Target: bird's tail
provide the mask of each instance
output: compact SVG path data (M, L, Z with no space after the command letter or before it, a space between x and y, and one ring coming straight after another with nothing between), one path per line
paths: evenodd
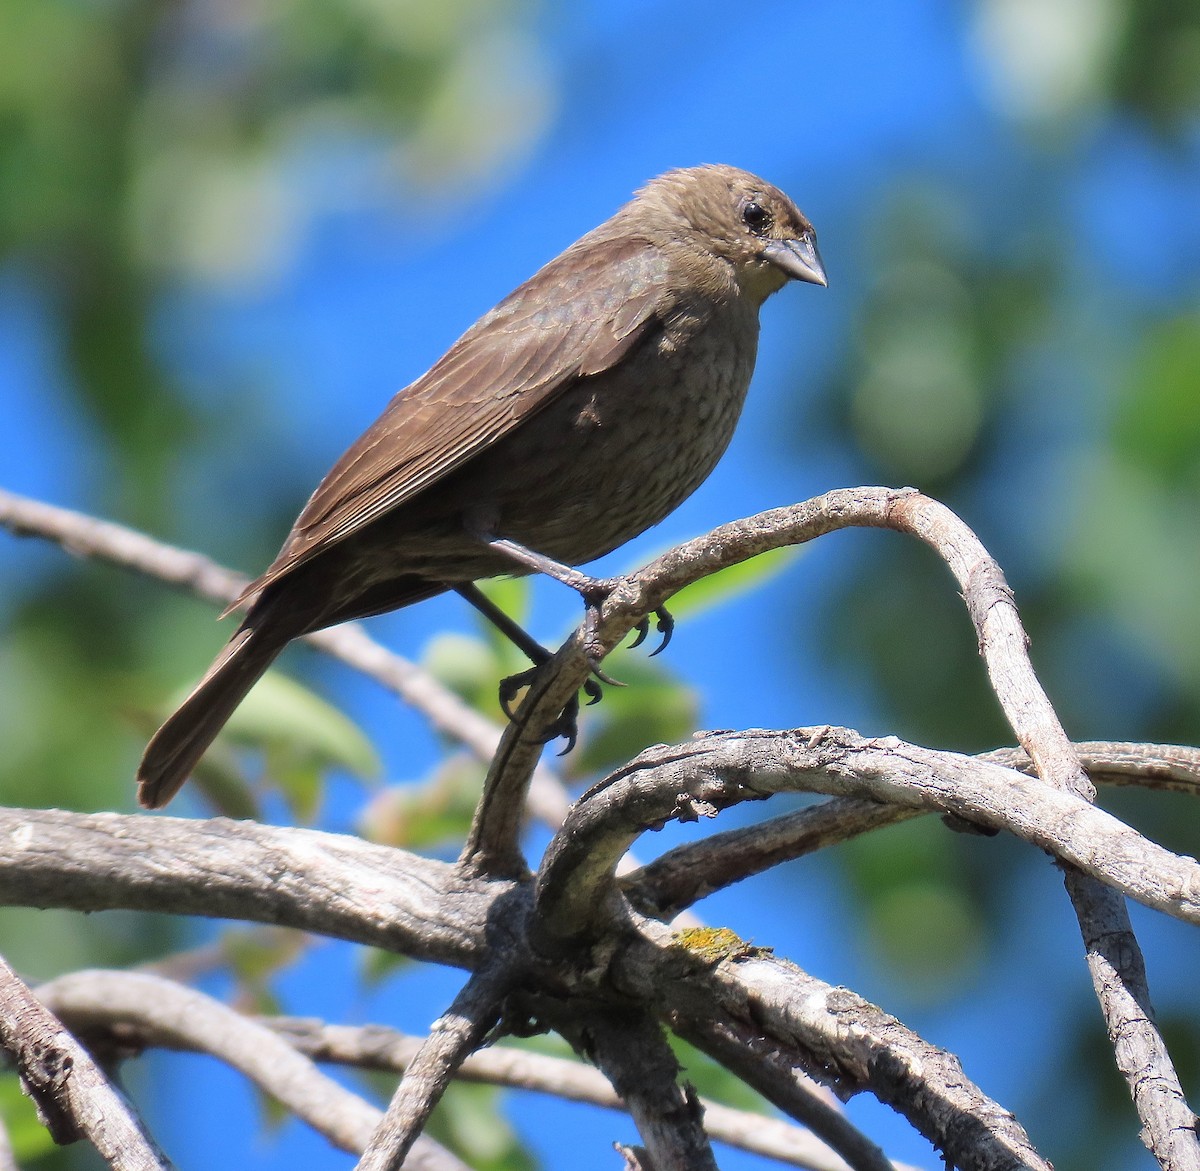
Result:
M145 749L137 772L139 804L150 810L167 804L185 782L200 758L254 684L286 645L286 639L280 641L266 622L261 626L244 624L235 634L191 693L155 734Z

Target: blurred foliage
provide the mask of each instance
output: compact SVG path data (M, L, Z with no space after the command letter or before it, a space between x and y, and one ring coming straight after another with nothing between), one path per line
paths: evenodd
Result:
M963 172L909 174L882 191L867 215L867 291L854 323L855 351L832 400L811 409L809 442L852 444L861 455L861 481L913 484L948 502L975 527L1010 577L1046 685L1074 736L1197 743L1200 735L1200 287L1194 273L1182 288L1122 289L1117 300L1094 293L1107 257L1091 254L1080 236L1074 183L1116 125L1166 170L1200 125L1200 7L1186 0L980 0L974 10L974 40L998 110L1017 127L1016 142ZM910 740L971 751L1012 738L987 687L969 621L944 565L912 542L874 543L832 593L821 623L829 659L869 685L882 727ZM914 1004L966 994L990 956L1019 942L1001 937L1003 902L994 895L1039 861L1028 853L960 842L935 820L921 818L854 843L837 855L861 915L862 943L898 994ZM1126 1168L1145 1156L1132 1136L1131 1109L1093 1005L1081 1001L1070 1048L1059 1064L1032 1074L1025 1103L1011 1103L1063 1169ZM1195 807L1138 792L1101 793L1101 802L1175 849L1195 853ZM1185 1086L1195 1093L1196 1022L1168 1004L1163 1014L1176 1042ZM1039 469L1037 447L1055 427L1070 428L1074 462L1055 480ZM1068 519L1052 530L1038 508L1047 490ZM1009 474L1018 467L1032 487Z
M525 0L272 0L102 0L6 0L0 7L0 258L11 291L30 299L61 377L59 415L81 419L79 467L64 469L63 482L100 465L90 506L170 538L190 511L180 473L193 453L220 450L222 420L188 397L160 337L162 304L174 295L259 287L287 269L312 224L335 210L384 204L431 189L448 198L477 188L520 157L544 125L550 94L537 45L526 30ZM136 754L168 691L205 662L220 638L208 608L107 568L44 562L5 605L0 708L0 801L81 809L129 806ZM293 818L315 818L330 769L372 776L379 762L357 729L315 695L277 675L264 681L205 765L198 788L219 811L243 817L259 812L258 788L248 785L238 744L264 748L264 773L284 794ZM181 927L149 917L77 916L4 909L5 954L32 976L103 963L126 966L179 945ZM298 955L294 941L232 931L222 954L246 1005L273 1006L272 978ZM25 1108L2 1099L22 1160L37 1155ZM79 1148L47 1156L37 1166L90 1165ZM241 536L253 548L256 526L276 519L246 516ZM338 161L325 180L313 181L317 156Z
M5 1128L11 1144L13 1157L21 1165L27 1165L35 1159L50 1155L54 1152L54 1143L47 1129L39 1122L33 1101L22 1093L19 1077L14 1073L0 1074L0 1122Z
M974 525L1010 575L1045 680L1074 735L1200 741L1200 326L1197 284L1098 291L1115 241L1080 236L1079 183L1119 133L1167 172L1194 145L1200 113L1200 7L1192 0L975 0L964 29L1002 131L967 164L907 160L884 176L846 234L859 240L864 287L828 397L805 408L805 441L855 453L857 480L911 483L946 500ZM6 283L29 301L61 376L55 412L84 420L86 437L63 475L95 476L90 506L169 537L186 533L191 489L180 469L230 450L222 405L203 404L180 383L161 325L171 298L253 291L285 272L321 218L438 191L440 207L511 168L546 125L552 96L525 0L100 0L5 0L0 5L0 251ZM37 557L6 600L0 674L0 799L81 809L129 806L135 756L165 694L206 662L222 638L208 608L107 568ZM805 620L823 632L827 662L875 702L880 726L907 739L969 751L1008 740L952 580L934 556L905 540L878 538ZM963 839L925 818L851 844L827 864L855 907L853 931L903 1006L966 996L1002 946L1004 891L1033 852ZM376 775L376 757L353 724L302 687L274 678L244 707L201 778L207 800L231 816L259 813L259 787L245 775L245 745L263 747L264 772L301 820L318 816L330 774ZM1058 1060L1032 1071L1023 1101L1010 1102L1065 1169L1128 1167L1132 1112L1088 1003ZM638 652L610 663L629 688L608 688L565 768L582 783L652 742L679 739L695 726L698 699L668 668ZM5 954L34 977L91 963L131 964L181 945L180 926L146 916L79 916L6 909L0 912ZM357 825L372 840L445 851L466 831L482 769L454 755L424 776L394 778L364 803ZM477 635L441 635L428 645L424 664L480 712L497 717L496 680L527 665L503 638L483 625ZM439 1111L437 1127L478 1167L529 1167L499 1112L503 1094L461 1086ZM301 951L294 938L232 932L221 955L245 1004L271 1006L277 977ZM1185 798L1122 792L1101 799L1169 846L1194 854L1194 811ZM677 615L719 603L764 581L787 557L743 566L680 595ZM1194 1093L1200 1040L1194 1020L1168 1004L1162 1013ZM42 1140L6 1076L0 1106L25 1159ZM491 582L489 594L520 621L529 606L525 582ZM278 517L244 515L229 539L253 550ZM1067 471L1039 469L1039 447L1071 434ZM267 371L239 391L248 419L271 397ZM397 965L368 950L362 973L377 982ZM707 1087L715 1076L694 1054L684 1062Z

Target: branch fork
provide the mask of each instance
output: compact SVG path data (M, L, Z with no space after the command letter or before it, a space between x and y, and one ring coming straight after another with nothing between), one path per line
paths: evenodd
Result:
M333 935L460 967L474 974L418 1052L386 1115L364 1142L362 1167L377 1171L417 1158L422 1124L454 1072L503 1025L510 991L601 1063L639 1122L646 1153L635 1157L663 1169L715 1166L693 1097L679 1082L660 1030L665 1023L825 1136L856 1171L883 1171L884 1156L824 1113L801 1069L845 1094L867 1089L898 1109L962 1168L1047 1167L1011 1116L970 1083L955 1062L852 993L827 987L784 960L750 950L702 960L660 921L709 892L790 857L906 817L935 811L1021 837L1059 860L1080 927L1102 1013L1151 1151L1169 1171L1200 1171L1194 1120L1153 1019L1144 968L1121 895L1200 925L1200 869L1194 859L1173 855L1092 805L1093 780L1200 790L1200 752L1166 746L1083 746L1082 756L1068 740L1033 671L1010 587L973 533L943 506L911 489L846 489L722 526L617 581L594 615L536 672L515 719L499 735L418 672L351 630L324 632L313 640L384 678L491 764L471 832L458 864L447 865L339 836L227 822L0 809L0 830L16 848L0 858L0 902L33 906L132 907L245 918ZM1022 751L970 758L831 727L716 733L646 751L567 807L559 784L540 764L541 735L605 655L684 585L757 554L847 527L889 528L924 541L947 563L963 594L989 677ZM0 491L0 523L19 535L45 536L82 555L105 558L225 601L240 579L196 555L158 545L139 534ZM678 848L649 865L619 875L618 864L639 835L670 820L689 820L785 790L827 794L821 805ZM533 876L519 845L530 792L560 827ZM30 1053L28 1027L19 1023L2 1039L9 1051ZM429 1168L455 1166L449 1153L429 1148Z

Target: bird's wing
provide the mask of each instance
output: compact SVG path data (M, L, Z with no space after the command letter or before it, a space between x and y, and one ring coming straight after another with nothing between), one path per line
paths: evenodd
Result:
M337 462L312 495L274 564L246 590L239 602L440 480L533 415L576 379L606 370L620 360L656 321L665 300L666 274L661 254L643 239L585 238L525 282L473 326L426 374L396 395L382 414Z

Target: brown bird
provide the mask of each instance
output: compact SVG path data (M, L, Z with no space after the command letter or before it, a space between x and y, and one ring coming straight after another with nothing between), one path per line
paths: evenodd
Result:
M453 588L488 611L472 582L497 575L545 571L579 590L592 609L612 586L568 568L601 557L664 518L703 482L728 445L741 409L756 357L759 306L790 279L826 284L811 224L781 191L749 173L722 165L673 170L651 181L611 218L557 256L469 329L428 372L398 394L317 487L273 563L234 603L250 605L243 622L198 685L149 742L138 771L140 803L151 809L168 803L246 693L290 640L315 630L400 607ZM546 653L504 617L490 612L536 661Z

